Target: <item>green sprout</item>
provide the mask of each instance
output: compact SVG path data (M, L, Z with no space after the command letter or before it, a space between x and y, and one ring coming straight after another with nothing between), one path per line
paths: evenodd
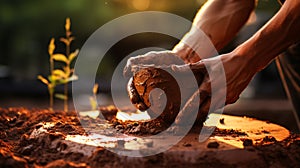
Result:
M71 43L74 39L70 30L71 22L69 18L66 19L65 27L66 37L61 38L60 41L64 43L66 46L66 53L64 54L58 53L54 53L55 47L54 41L55 42L54 38L51 39L48 49L48 52L50 56L49 62L50 62L50 74L47 79L39 75L38 78L42 82L48 86L49 98L50 99L49 108L51 110L53 110L53 102L54 96L60 99L64 99L64 111L68 113L68 83L72 81L76 80L79 78L74 74L74 70L71 66L72 61L75 59L79 52L79 50L78 49L73 52L70 52L70 49ZM54 94L56 86L63 84L64 86L64 93L62 94L56 93L58 94ZM62 62L66 65L62 67L62 69L54 69L54 61L61 62Z

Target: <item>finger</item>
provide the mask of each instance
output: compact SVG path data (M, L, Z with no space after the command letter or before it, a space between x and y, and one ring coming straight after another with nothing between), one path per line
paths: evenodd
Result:
M133 59L136 57L132 57L128 59L126 64L123 70L123 76L126 77L131 77L132 76L131 67L133 64Z
M131 77L128 82L127 87L128 94L131 102L134 104L135 104L139 102L139 97L137 92L134 86L133 79L132 77Z
M190 118L195 117L196 117L200 104L196 101L204 102L208 95L206 92L201 93L199 92L201 91L197 90L186 103L185 105L179 113L177 117L176 118L175 123L178 124L182 125L187 123L187 121L191 121ZM200 101L199 99L200 97Z
M143 111L147 110L149 108L146 105L141 99L135 87L133 82L133 78L131 77L127 85L127 89L130 100L135 107L140 110Z
M211 97L207 97L204 102L203 102L199 108L198 114L197 117L197 122L202 123L207 119L207 117L211 104Z
M200 72L206 74L207 74L207 71L205 63L203 60L201 60L195 63L192 63L190 66L191 70L194 72Z
M132 73L130 69L129 71L130 67L129 66L125 66L123 70L123 76L126 78L130 77L131 75L132 77Z
M219 109L223 108L225 104L224 100L221 99L223 99L222 96L220 96L216 98L208 97L207 98L204 103L200 106L197 118L197 122L199 123L203 123L205 122L207 118L209 113L214 112L215 112Z
M158 52L156 51L152 51L142 55L141 55L129 58L127 61L127 63L123 70L123 76L125 77L129 77L133 75L131 74L143 67L146 68L148 67L146 66L152 66L152 67L160 65L169 65L173 63L178 63L178 61L182 59L180 59L173 53L169 51L162 51Z
M198 123L202 123L206 120L208 115L210 112L214 112L219 109L224 107L224 101L223 104L221 98L216 98L216 100L214 101L211 100L213 99L209 96L206 97L206 98L202 103L199 108L199 110L197 116L197 121ZM191 117L196 117L189 114L183 114L185 115L181 116L180 121L177 123L180 125L184 125L184 122L191 119Z
M210 81L206 78L204 78L204 80L197 91L192 95L186 103L185 105L179 113L175 121L176 124L183 124L186 117L191 117L195 110L198 112L199 106L200 108L210 94L210 83L207 83ZM197 103L196 101L198 100L199 102ZM200 101L199 99L200 97Z
M204 75L206 76L204 77L202 83L200 85L198 91L199 89L200 93L204 94L211 95L211 83L210 79L208 75Z
M154 57L148 54L144 54L146 55L141 55L129 58L127 61L126 65L123 70L123 76L125 77L129 77L133 75L133 69L134 71L133 67L137 67L138 65L142 65L146 63L150 64L152 63L152 59L150 58Z
M219 109L224 107L225 105L226 97L225 93L226 94L223 90L219 90L218 93L215 94L211 96L207 97L207 98L204 103L200 106L199 110L199 114L203 116L204 115L206 115L210 112L214 112Z

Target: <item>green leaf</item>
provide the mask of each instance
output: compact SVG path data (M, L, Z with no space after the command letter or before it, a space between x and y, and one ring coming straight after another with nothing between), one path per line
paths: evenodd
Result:
M54 60L59 61L66 63L68 63L69 62L65 55L61 54L54 54L52 57Z
M77 49L69 55L69 62L72 62L74 58L78 55L79 51L79 49Z
M40 75L39 74L37 78L43 83L47 85L49 85L49 84L48 80L43 77Z
M67 76L65 72L59 69L56 69L53 71L53 75L59 78L67 78Z
M48 78L48 79L50 82L52 84L56 86L56 85L61 83L59 82L63 79L61 77L53 75L49 75Z
M51 75L50 76L49 74L48 79L50 82L50 83L54 83L55 81L55 77Z
M68 97L63 94L55 94L55 97L59 99L66 100L67 98Z

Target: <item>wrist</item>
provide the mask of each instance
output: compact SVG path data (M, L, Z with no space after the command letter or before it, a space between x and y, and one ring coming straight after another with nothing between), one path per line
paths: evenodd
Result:
M233 52L238 57L239 57L247 62L247 65L245 66L250 66L251 68L257 72L261 71L263 69L273 60L272 57L267 56L269 55L263 50L265 50L263 45L259 45L259 43L250 45L251 41L249 42L244 43L236 48Z
M258 72L259 72L259 68L258 67L255 63L253 59L253 52L248 52L242 47L240 46L231 52L227 54L226 53L223 59L222 57L223 62L225 59L225 62L230 62L230 64L228 65L232 66L232 67L228 67L229 69L233 67L237 67L239 67L237 71L237 69L235 70L237 74L244 74L245 78L246 79L247 79L253 76Z
M174 48L173 51L175 53L180 57L187 63L191 63L199 61L199 60L207 58L218 55L218 53L211 40L202 30L193 25L191 29L182 39Z
M182 41L180 42L173 48L172 52L174 52L174 54L181 58L185 63L192 63L196 62L200 60L200 56L198 56L194 50L192 48L185 44Z

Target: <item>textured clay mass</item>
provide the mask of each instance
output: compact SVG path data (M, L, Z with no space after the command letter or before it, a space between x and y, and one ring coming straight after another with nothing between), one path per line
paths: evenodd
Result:
M165 67L164 69L151 67L152 68L147 68L141 69L135 73L133 77L129 82L128 89L129 95L131 102L135 105L137 109L143 111L147 110L148 114L153 118L161 119L165 122L169 124L173 123L177 115L183 106L195 92L197 90L203 79L203 74L199 71L195 71L191 74L186 72L176 72L176 74L172 71L170 67ZM197 123L201 123L205 121L208 113L198 113ZM198 108L198 105L190 104L191 108Z
M162 69L156 68L145 68L147 69L142 69L135 74L132 81L138 96L138 100L135 104L137 108L141 110L145 110L145 106L146 106L148 114L153 118L159 117L168 123L172 123L176 117L180 109L181 98L180 89L175 79L166 71ZM165 93L163 94L155 88L161 89Z

